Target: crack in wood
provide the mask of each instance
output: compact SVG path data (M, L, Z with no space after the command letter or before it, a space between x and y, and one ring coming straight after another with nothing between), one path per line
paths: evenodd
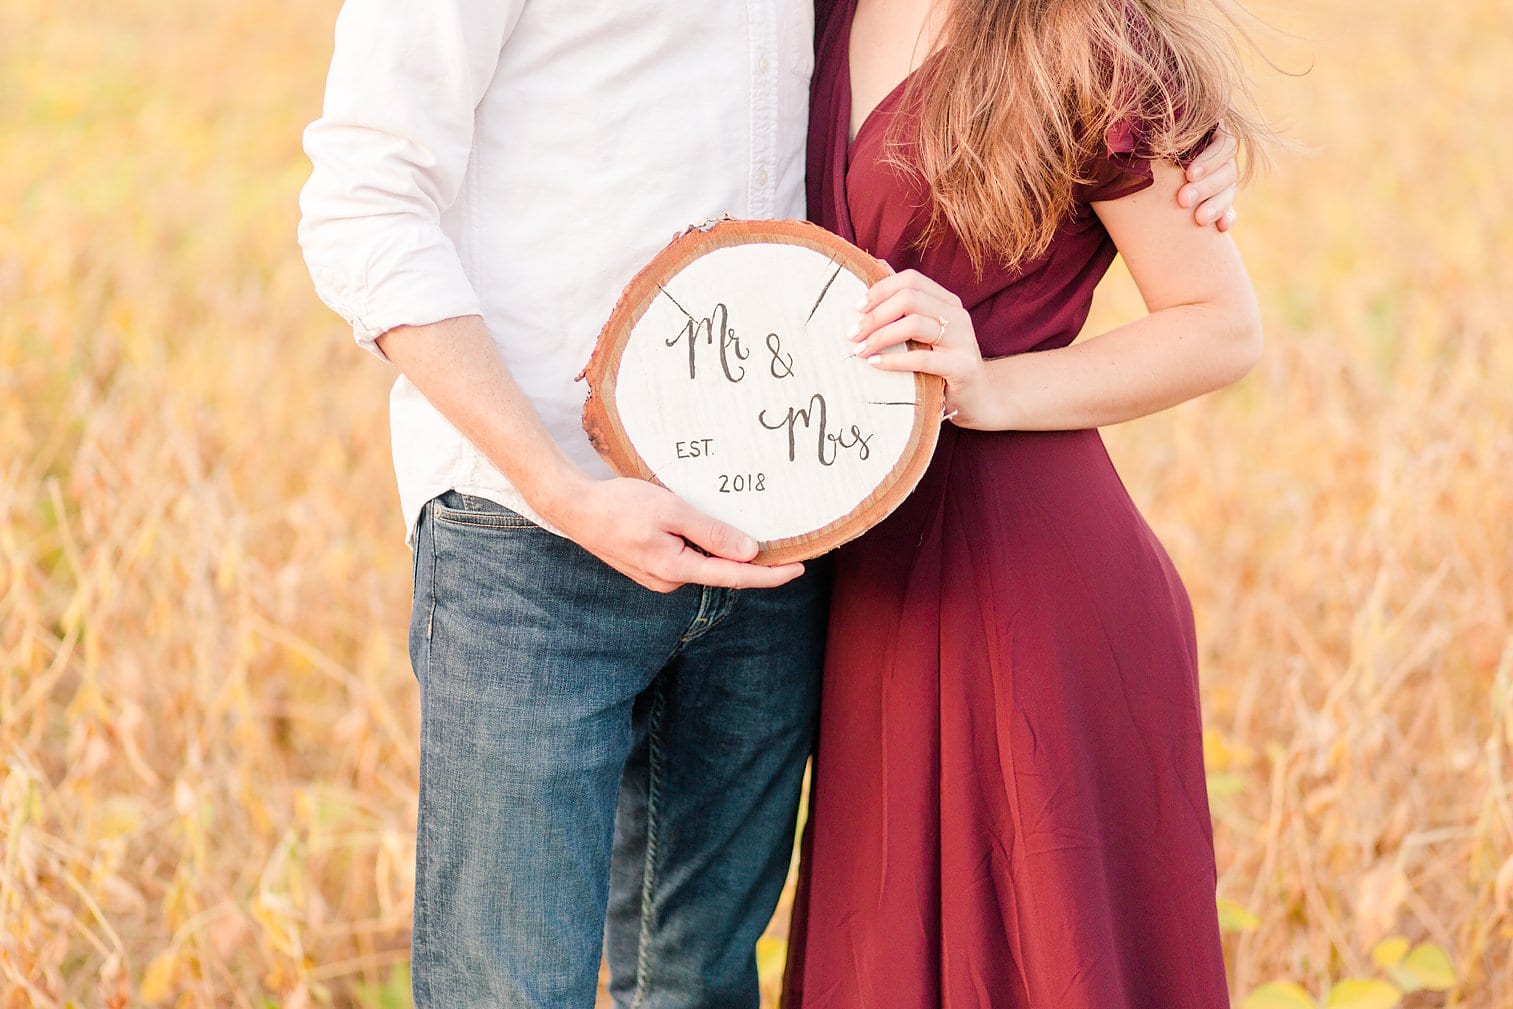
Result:
M805 320L806 327L817 311L820 305L824 300L830 289L842 270L842 266L835 264L835 256L831 255L829 262L836 265L835 270L827 281Z
M694 321L694 317L671 295L660 282L657 285L659 291L687 317L690 321Z

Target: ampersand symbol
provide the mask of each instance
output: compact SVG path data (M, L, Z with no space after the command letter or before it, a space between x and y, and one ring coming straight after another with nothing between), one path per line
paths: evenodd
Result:
M792 377L793 373L794 360L792 355L783 354L781 348L781 341L776 333L769 333L766 338L766 344L771 354L770 371L773 377L779 379Z

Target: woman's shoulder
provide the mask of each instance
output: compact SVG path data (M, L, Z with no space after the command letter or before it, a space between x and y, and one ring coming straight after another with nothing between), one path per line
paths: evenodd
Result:
M1244 78L1232 40L1215 13L1198 10L1204 5L1174 0L1118 0L1119 15L1105 22L1093 41L1089 56L1091 67L1082 104L1087 113L1085 157L1078 188L1079 199L1084 202L1119 199L1152 184L1151 162L1163 160L1185 165L1203 151L1222 124L1237 132L1242 142L1251 141L1257 131L1245 110Z

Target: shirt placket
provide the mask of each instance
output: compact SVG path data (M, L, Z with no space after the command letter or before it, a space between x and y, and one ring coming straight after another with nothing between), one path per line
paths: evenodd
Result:
M778 104L777 84L780 67L778 44L777 3L772 0L748 0L749 73L751 102L750 143L751 155L748 178L748 216L759 219L772 217L775 213L776 159Z

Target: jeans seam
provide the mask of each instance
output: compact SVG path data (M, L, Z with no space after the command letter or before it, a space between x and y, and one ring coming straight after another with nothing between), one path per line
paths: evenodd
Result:
M738 598L738 590L703 587L700 606L694 620L681 636L678 644L680 648L691 643L720 624L728 618ZM714 606L709 605L713 599Z
M437 591L437 565L434 515L426 515L434 509L428 508L422 514L422 520L430 516L433 520L424 524L432 539L427 600L427 616L424 646L422 652L425 676L420 682L423 694L425 687L425 680L429 679L432 654L432 631ZM417 822L417 884L415 890L415 916L423 915L429 920L428 902L424 896L425 886L430 877L430 846L424 842L423 836L426 831L426 823ZM424 991L424 1006L435 1006L434 994L431 989L428 965L422 964L419 972L413 973L414 979Z
M538 528L534 523L522 517L504 515L491 512L468 512L457 510L438 510L435 515L436 521L453 526L476 528L509 529L531 529Z
M426 644L426 662L428 673L430 662L430 643L432 638L434 619L437 602L437 543L435 531L435 510L433 505L431 517L433 521L427 524L432 539L431 550L431 558L430 583L427 602L428 606L425 631Z
M636 984L629 1009L644 1009L650 988L649 968L651 964L650 943L653 925L652 914L656 890L659 823L659 800L664 768L664 755L661 733L666 704L664 681L659 677L654 687L653 701L647 727L648 749L648 784L646 832L646 851L642 878L640 920L636 964Z

